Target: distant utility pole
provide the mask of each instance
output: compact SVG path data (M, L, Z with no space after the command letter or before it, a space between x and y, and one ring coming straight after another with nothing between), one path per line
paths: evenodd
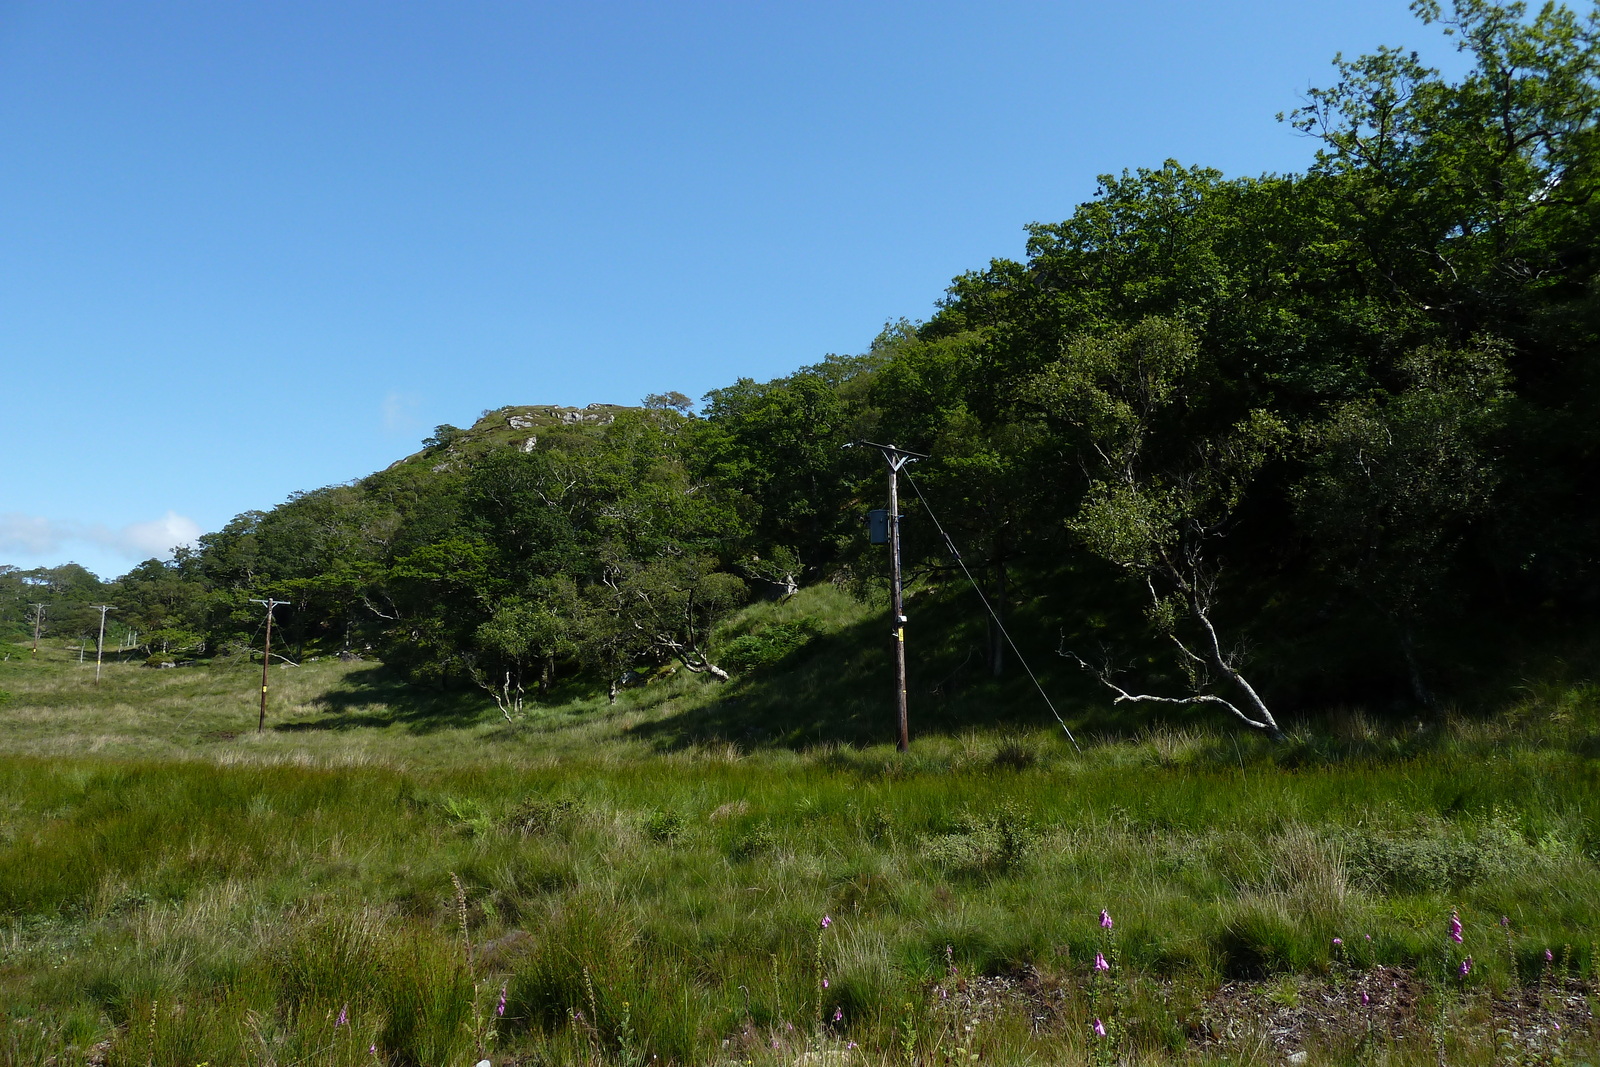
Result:
M274 608L290 603L273 599L253 599L249 602L261 604L266 608L266 624L260 704L260 712L258 722L258 734L263 732L268 692L268 669L270 662L270 643Z
M100 612L99 635L97 641L96 684L100 681L106 613L117 608L113 606L106 605L92 606Z
M46 607L45 603L35 603L31 605L34 610L34 616L33 620L34 626L33 641L30 658L36 658L42 622Z
M889 471L888 492L887 535L890 557L891 585L891 606L894 643L896 712L898 733L897 746L900 752L908 752L909 744L905 643L905 624L907 620L903 610L900 532L897 477L900 470L909 463L930 456L901 449L892 444L887 445L861 440L852 444L878 449L883 456Z

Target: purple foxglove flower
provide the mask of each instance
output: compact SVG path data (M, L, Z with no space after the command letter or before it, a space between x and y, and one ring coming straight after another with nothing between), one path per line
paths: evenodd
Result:
M336 1028L347 1025L348 1021L348 1004L345 1004L341 1009L335 1024Z
M841 1022L843 1018L842 1009L836 1006L833 1016L833 1022Z
M830 983L828 978L824 977L821 981L821 984L824 989L829 988Z
M1366 991L1362 991L1360 995L1360 1001L1363 1007L1370 1006L1370 996Z
M859 1047L857 1043L852 1041L847 1044L847 1050L854 1050Z
M1341 947L1343 944L1342 938L1334 937L1332 940L1332 945L1336 947Z
M1092 1029L1095 1034L1100 1037L1105 1037L1107 1033L1106 1029L1101 1019L1095 1018Z
M1545 951L1545 959L1547 963L1553 962L1553 954L1551 950L1547 948Z
M1099 918L1099 924L1104 929L1109 929L1113 928L1113 921L1107 910L1102 909Z
M370 1045L369 1046L369 1054L373 1055L375 1056L377 1052L376 1048L375 1043Z
M496 1009L496 1016L501 1017L505 1014L507 986L503 984L499 997Z
M1509 917L1503 915L1500 921L1501 926L1509 929Z
M778 1039L774 1038L771 1041L771 1047L774 1049L780 1048Z
M1449 934L1452 940L1457 943L1462 943L1463 939L1462 932L1462 926L1457 912L1453 911L1449 923Z
M1469 956L1463 959L1459 967L1459 975L1464 978L1469 975L1472 967L1472 958Z
M825 914L820 921L821 928L826 929L832 925L832 920L830 916Z
M1097 971L1103 972L1109 970L1109 965L1102 953L1097 952L1095 957L1094 968Z

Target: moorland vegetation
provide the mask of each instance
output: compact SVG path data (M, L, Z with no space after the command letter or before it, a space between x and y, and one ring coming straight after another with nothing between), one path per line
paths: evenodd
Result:
M79 567L0 569L0 1000L0 1063L596 1062L1076 1062L1208 1056L1276 1062L1295 1050L1333 1061L1551 1062L1585 1048L1600 905L1594 665L1600 597L1600 18L1563 8L1420 0L1415 11L1464 50L1467 72L1449 80L1397 48L1336 62L1334 82L1284 117L1320 145L1306 173L1239 178L1172 162L1111 177L1064 222L1030 226L1027 256L959 276L927 323L891 322L863 354L829 357L783 378L621 406L498 408L470 427L440 426L418 453L356 482L304 492L107 583ZM914 751L891 755L884 554L861 524L882 499L882 463L858 439L926 451L905 484ZM265 597L277 599L269 729L254 732ZM102 683L76 662L95 653L99 603L114 603ZM1033 684L1035 674L1084 746L1068 745Z

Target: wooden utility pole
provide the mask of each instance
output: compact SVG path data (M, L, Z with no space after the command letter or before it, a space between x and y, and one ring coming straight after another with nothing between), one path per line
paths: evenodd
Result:
M274 608L290 603L269 598L264 600L251 598L250 602L264 605L266 610L266 623L260 703L260 711L258 721L258 734L263 732L268 693L268 668L270 664L270 642Z
M101 678L101 671L106 614L111 610L116 610L114 606L104 605L94 606L100 613L99 634L97 640L97 658L95 678L97 685Z
M29 658L36 658L40 636L42 621L46 606L42 603L35 603L31 605L34 610L34 623L33 642Z
M887 527L890 558L892 630L894 641L896 718L897 722L897 747L902 753L909 750L909 735L905 643L905 622L902 585L900 519L897 478L900 470L909 463L929 456L904 450L892 444L886 445L862 440L853 443L880 450L889 471Z

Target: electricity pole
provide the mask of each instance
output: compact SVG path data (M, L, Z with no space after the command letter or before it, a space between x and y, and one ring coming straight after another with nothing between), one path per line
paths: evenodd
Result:
M268 690L268 669L270 662L270 642L274 608L290 603L269 598L264 600L251 598L250 602L264 605L266 610L266 624L260 704L260 712L258 722L258 734L263 732Z
M30 658L36 658L43 616L45 611L46 605L42 603L35 603L31 605L34 610L34 626L33 641Z
M885 445L863 440L852 443L880 450L888 468L888 502L887 525L891 580L891 606L894 643L896 716L898 733L897 747L900 752L908 752L909 744L905 643L905 624L907 620L903 608L900 532L897 477L900 470L909 463L929 456L898 448L894 444Z
M114 606L104 605L94 606L100 613L99 635L97 641L96 683L99 683L101 676L101 669L106 613L111 610L116 610Z

